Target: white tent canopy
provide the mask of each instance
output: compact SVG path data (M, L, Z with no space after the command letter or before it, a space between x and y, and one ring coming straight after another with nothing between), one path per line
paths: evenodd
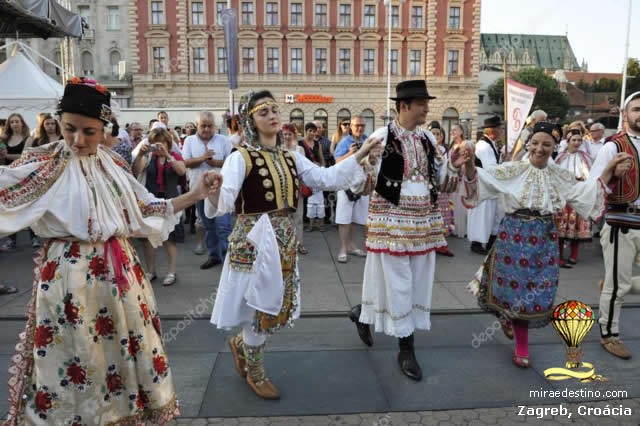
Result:
M63 94L63 86L50 77L37 65L30 60L22 52L18 52L0 65L0 118L6 118L12 113L20 113L28 124L33 130L37 122L37 114L41 112L55 112L57 101Z

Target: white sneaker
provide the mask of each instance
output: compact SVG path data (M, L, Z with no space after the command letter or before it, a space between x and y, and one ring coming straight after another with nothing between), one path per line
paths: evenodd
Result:
M195 248L193 252L197 255L201 255L205 253L206 251L204 247L202 245L198 244L196 248Z

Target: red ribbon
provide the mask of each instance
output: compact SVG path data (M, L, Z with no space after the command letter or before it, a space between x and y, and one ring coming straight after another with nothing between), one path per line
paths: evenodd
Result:
M125 290L129 289L129 283L125 274L124 273L124 265L126 256L117 238L111 237L105 242L104 251L104 259L105 269L108 269L108 253L110 248L113 259L113 265L118 291L118 295L121 296Z

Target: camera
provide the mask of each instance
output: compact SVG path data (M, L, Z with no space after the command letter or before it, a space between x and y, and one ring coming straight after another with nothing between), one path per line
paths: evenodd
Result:
M150 147L150 151L152 152L156 152L158 149L158 145L156 144L151 144Z

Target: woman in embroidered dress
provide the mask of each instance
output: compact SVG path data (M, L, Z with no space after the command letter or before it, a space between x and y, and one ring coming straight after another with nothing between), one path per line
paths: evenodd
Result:
M582 241L591 241L592 237L590 220L582 217L568 204L566 207L556 214L555 219L558 230L559 244L559 266L568 268L577 263L579 243ZM589 173L592 163L591 157L586 152L579 150L583 143L582 135L578 129L571 129L568 134L567 149L558 156L555 161L557 165L564 169L571 171L578 181L584 181L589 177ZM563 256L564 243L566 239L570 241L571 253L566 263Z
M452 205L450 201L450 194L442 191L438 196L438 206L443 220L445 241L447 236L449 236L454 230ZM432 121L428 127L428 128L436 139L438 149L445 162L448 160L448 149L445 142L446 136L445 132L441 127L438 121ZM436 253L442 255L450 257L455 255L449 250L449 246L447 245L436 249Z
M461 238L465 238L467 233L467 210L463 204L462 205L461 197L464 193L464 185L458 183L457 187L450 197L453 205L453 210L454 218L453 222L455 225L454 229L455 235ZM464 130L461 124L453 124L450 132L451 140L451 145L450 152L454 152L465 148L466 147L473 147L473 143L468 140L464 140Z
M515 333L516 346L513 361L515 365L525 368L529 367L528 328L544 327L549 322L558 285L558 233L552 216L569 204L582 216L597 219L604 213L605 187L615 170L615 175L622 175L629 162L617 165L630 157L626 154L618 154L611 162L598 180L579 182L572 172L548 162L557 140L553 135L554 124L541 121L535 125L525 147L529 153L529 159L502 164L490 170L475 168L472 154L465 165L465 194L462 201L469 209L488 198L497 196L506 214L501 223L497 240L469 287L478 297L479 305L484 309L495 314L500 318L505 335L511 339Z
M177 223L175 213L207 196L206 174L190 193L170 200L156 198L137 182L120 156L101 144L110 113L110 93L95 81L75 78L68 82L58 108L64 139L47 145L26 150L10 167L0 167L0 237L31 225L37 235L47 239L37 256L31 300L28 306L26 330L21 335L10 371L9 385L10 407L6 425L38 424L65 425L73 424L134 425L140 422L165 423L179 412L162 336L154 293L128 237L145 237L158 247Z
M266 399L279 399L279 390L264 375L263 353L266 337L285 325L290 325L300 312L300 284L296 256L297 242L293 216L298 203L301 183L322 190L345 189L349 184L365 177L361 164L371 149L370 161L374 161L381 155L380 140L370 140L351 158L329 168L319 167L298 152L284 150L282 144L280 110L270 91L246 94L241 101L240 112L246 147L240 147L228 157L217 179L224 180L219 191L210 196L205 203L205 215L212 217L235 211L238 218L229 239L229 249L225 260L211 319L212 323L224 329L240 326L243 331L230 339L229 343L237 370L259 397Z

